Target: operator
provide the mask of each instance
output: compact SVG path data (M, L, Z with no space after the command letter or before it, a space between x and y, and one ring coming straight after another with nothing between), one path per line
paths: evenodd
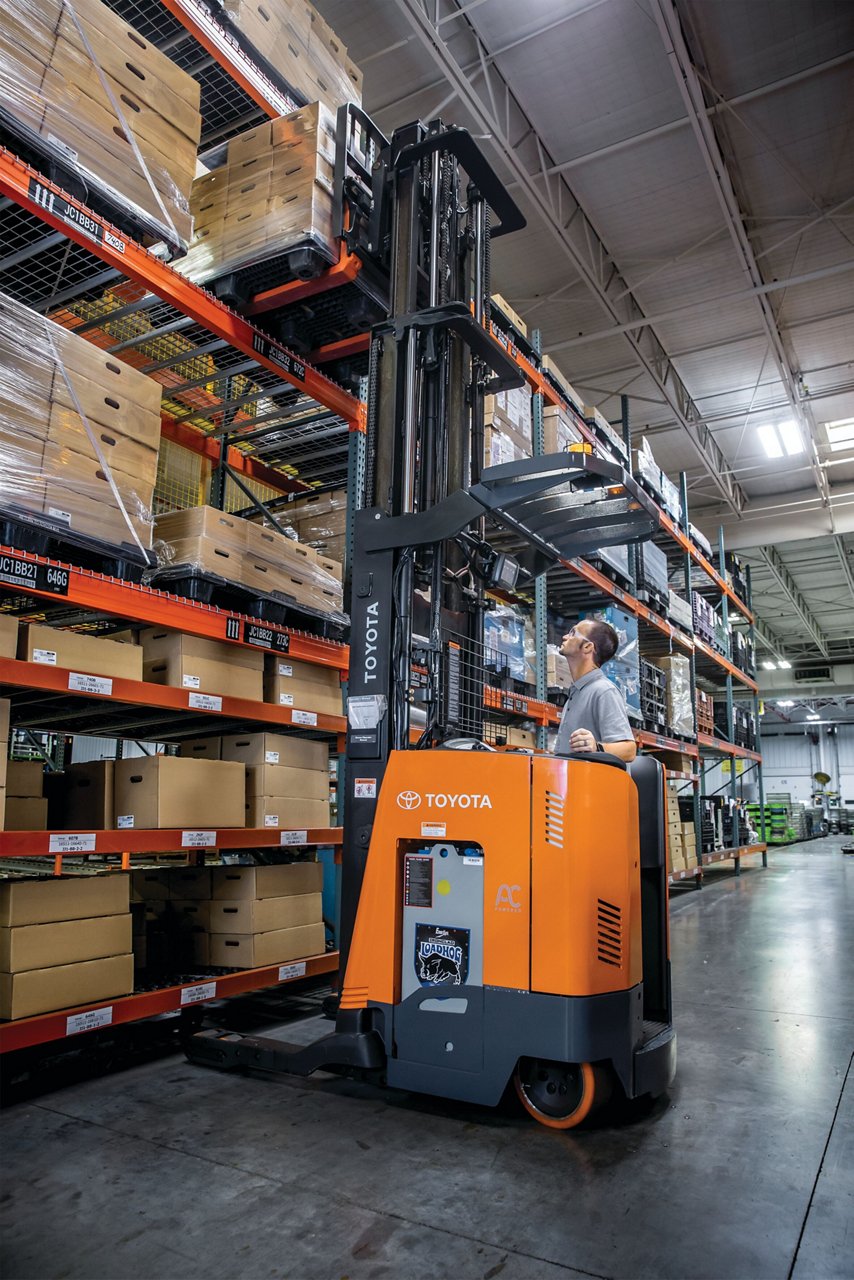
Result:
M572 680L568 698L562 712L555 748L555 755L566 755L570 752L607 752L628 763L635 758L637 750L622 693L600 669L618 650L618 634L610 624L596 619L582 619L563 636L560 652L567 660Z

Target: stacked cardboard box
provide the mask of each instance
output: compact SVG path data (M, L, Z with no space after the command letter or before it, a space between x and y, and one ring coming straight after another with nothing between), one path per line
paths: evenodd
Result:
M162 756L148 756L123 760L115 762L115 784L114 801L117 827L144 829L175 828L208 830L244 826L245 779L243 766L231 761Z
M287 865L256 867L231 866L212 868L212 896L209 919L211 965L230 968L246 968L283 963L325 952L325 938L321 903L322 867L316 863L296 863Z
M530 389L525 386L485 397L484 416L485 427L484 438L484 464L488 466L498 465L532 456L532 405Z
M185 246L190 238L189 198L201 129L199 84L99 0L74 0L73 6L60 0L7 0L0 32L0 88L7 109L27 136L34 137L118 204L142 215L154 235Z
M156 548L161 565L170 566L184 565L217 575L253 590L289 596L303 607L332 615L340 615L342 607L341 564L298 540L287 537L275 530L231 516L210 507L197 507L158 516L155 523Z
M193 239L188 253L178 267L190 279L200 284L252 264L268 261L311 238L325 248L331 260L337 256L333 209L333 182L335 147L335 118L320 102L235 136L229 143L226 164L197 179L193 186L191 205L194 221Z
M305 0L249 0L220 0L224 11L243 35L299 96L309 101L320 99L333 109L346 102L361 103L362 74L348 56L346 47L313 6Z
M0 883L0 1018L14 1019L128 994L133 989L133 963L127 875L9 880Z
M6 766L5 829L23 831L45 830L47 826L48 801L44 796L44 764L40 761L26 761L10 760Z
M684 815L680 813L680 807L677 791L678 783L668 782L667 789L668 857L668 868L671 872L690 871L697 866L696 833L693 822L684 821Z
M186 971L209 966L208 916L211 892L211 872L208 867L145 868L132 871L130 875L131 910L133 918L133 947L136 969Z
M527 326L521 317L504 298L501 294L493 294L492 301L522 335L527 339L528 333Z
M147 628L140 633L143 678L147 681L210 694L263 701L263 653L249 648L156 628Z
M30 624L22 628L19 641L19 657L24 661L66 669L72 672L110 678L123 678L140 681L143 677L143 656L139 646L38 624Z
M49 518L47 523L111 544L147 549L151 546L151 508L155 486L160 435L160 386L150 378L6 296L0 294L0 456L3 460L0 503L4 508Z
M560 388L569 401L572 407L579 415L583 416L584 398L572 385L560 369L552 357L547 354L542 357L542 365L543 371L559 384Z
M300 829L329 827L330 823L328 747L325 743L299 738L293 735L260 732L184 741L180 747L181 757L200 764L206 761L237 761L245 770L245 827L255 829L267 827Z
M5 816L7 784L8 755L10 724L10 703L8 699L0 699L0 832L5 828Z
M697 689L696 696L697 729L699 733L713 735L715 726L714 715L714 702L713 697L702 689Z
M67 767L64 772L55 810L51 807L50 828L58 830L83 831L112 830L116 826L114 797L115 781L115 760L109 759L73 764Z
M601 440L617 460L628 461L628 453L625 445L620 435L610 424L597 407L586 405L583 408L583 416L588 423L594 427Z
M544 453L565 452L582 443L584 439L572 413L561 406L547 405L543 409Z
M338 669L330 668L277 655L267 655L265 664L264 691L265 701L278 706L285 706L339 717L343 712L340 676Z
M323 555L339 562L343 561L346 536L347 493L344 489L312 494L289 503L281 514L281 520L297 532L300 542L312 546Z

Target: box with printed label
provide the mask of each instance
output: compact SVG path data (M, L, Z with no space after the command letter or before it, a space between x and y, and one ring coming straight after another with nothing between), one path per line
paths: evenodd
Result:
M143 652L138 646L76 633L58 628L30 624L21 630L20 657L26 661L63 668L70 671L110 678L142 679Z
M225 866L212 868L212 900L279 897L294 894L299 895L321 892L323 885L323 866L316 862L298 862L289 864L250 867L246 866Z
M18 797L42 797L44 780L44 762L38 761L9 760L7 765L6 784L8 795Z
M0 971L9 973L60 965L64 965L123 954L131 950L131 914L127 913L49 923L0 928Z
M256 796L247 799L245 825L249 829L273 828L290 829L306 829L325 828L330 826L330 806L328 800L306 799L295 797L269 796Z
M186 758L203 759L221 759L221 748L222 740L221 736L211 736L209 737L191 739L181 742L179 746L179 755Z
M246 772L247 798L250 799L256 796L300 798L310 800L329 801L329 778L328 771L324 769L306 769L274 764L263 765L249 765Z
M244 825L245 787L245 772L237 763L211 760L195 760L178 757L154 756L116 761L115 782L115 803L117 827L132 827L138 829L175 828L208 830L223 827L239 827Z
M101 760L70 765L66 770L61 820L57 829L79 831L111 829L115 826L114 795L115 760Z
M210 938L210 963L215 966L234 968L246 968L277 964L325 953L325 929L321 922L259 933L243 934L211 933Z
M133 955L129 953L79 963L28 970L17 973L0 973L0 1018L11 1019L21 1018L129 994L133 991Z
M259 701L263 700L263 653L251 649L176 632L153 629L141 631L140 638L142 649L144 678L152 682L192 690Z
M241 735L231 735L222 737L222 759L240 761L246 765L277 764L296 768L328 770L328 747L326 743L301 739L293 735L260 732Z
M18 631L18 618L5 614L0 614L0 657L4 658L15 659L17 655Z
M278 705L317 711L324 714L339 715L343 713L339 671L335 669L279 656L268 656L265 669L264 688L265 701Z
M42 831L47 829L47 822L48 802L46 798L29 796L21 797L11 795L6 793L4 826L6 831Z
M48 923L127 913L129 906L129 888L127 875L122 873L92 876L48 877L0 881L0 927Z
M257 899L218 900L209 903L209 929L211 933L247 934L260 933L322 922L322 894L318 892Z

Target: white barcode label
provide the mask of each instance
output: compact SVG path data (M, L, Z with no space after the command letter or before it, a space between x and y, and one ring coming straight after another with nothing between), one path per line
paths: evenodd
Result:
M127 815L119 815L117 818L117 829L130 829L134 827L135 823L133 814Z
M182 847L212 847L216 845L216 831L205 831L201 830L189 831L182 831Z
M377 793L377 784L375 778L356 778L354 781L354 794L355 798L375 798Z
M69 690L106 696L112 696L113 684L113 679L72 672L69 676L68 685Z
M70 512L54 507L48 507L48 514L53 518L68 526L70 526L72 522L72 517Z
M200 686L200 677L192 675L184 674L182 677L182 688L198 689Z
M314 727L317 723L317 713L299 710L294 710L291 721L295 724L300 724Z
M446 823L421 823L421 836L437 838L446 836Z
M279 762L280 756L278 751L268 750L265 753L265 763L277 765Z
M301 845L307 843L307 830L293 830L289 831L282 831L280 835L280 845Z
M111 1025L113 1020L113 1006L108 1007L87 1011L83 1013L68 1016L66 1020L66 1032L67 1036Z
M182 988L180 1003L183 1006L203 1001L215 997L216 993L216 981Z
M293 677L293 669L292 665L284 663L278 663L278 675L286 677Z
M222 696L197 693L190 693L188 696L188 704L190 708L216 712L222 711Z
M35 648L32 654L32 662L45 665L57 665L57 652L44 649Z
M479 866L483 865L483 858L476 856L463 856L463 864L470 866Z
M280 824L278 815L266 814L264 818L264 826L267 828L278 828Z
M278 972L278 981L285 981L304 976L306 971L306 966L305 962L299 962L280 966Z
M96 844L96 833L68 833L52 833L49 838L49 852L57 854L80 852L94 852Z
M292 694L284 693L280 693L279 705L289 707L293 706L294 699Z

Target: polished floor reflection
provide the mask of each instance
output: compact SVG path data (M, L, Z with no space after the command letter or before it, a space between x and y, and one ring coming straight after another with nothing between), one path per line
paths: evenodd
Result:
M2 1253L6 1280L229 1277L329 1280L400 1276L412 1280L551 1280L560 1277L825 1279L854 1276L854 858L840 854L841 837L772 852L767 871L748 861L740 878L717 872L701 892L685 891L672 902L672 936L680 1063L674 1092L645 1113L575 1136L546 1132L514 1110L491 1112L324 1078L277 1081L231 1077L192 1068L176 1055L10 1106L0 1120L3 1156ZM299 1038L313 1039L318 1022L299 1023Z

